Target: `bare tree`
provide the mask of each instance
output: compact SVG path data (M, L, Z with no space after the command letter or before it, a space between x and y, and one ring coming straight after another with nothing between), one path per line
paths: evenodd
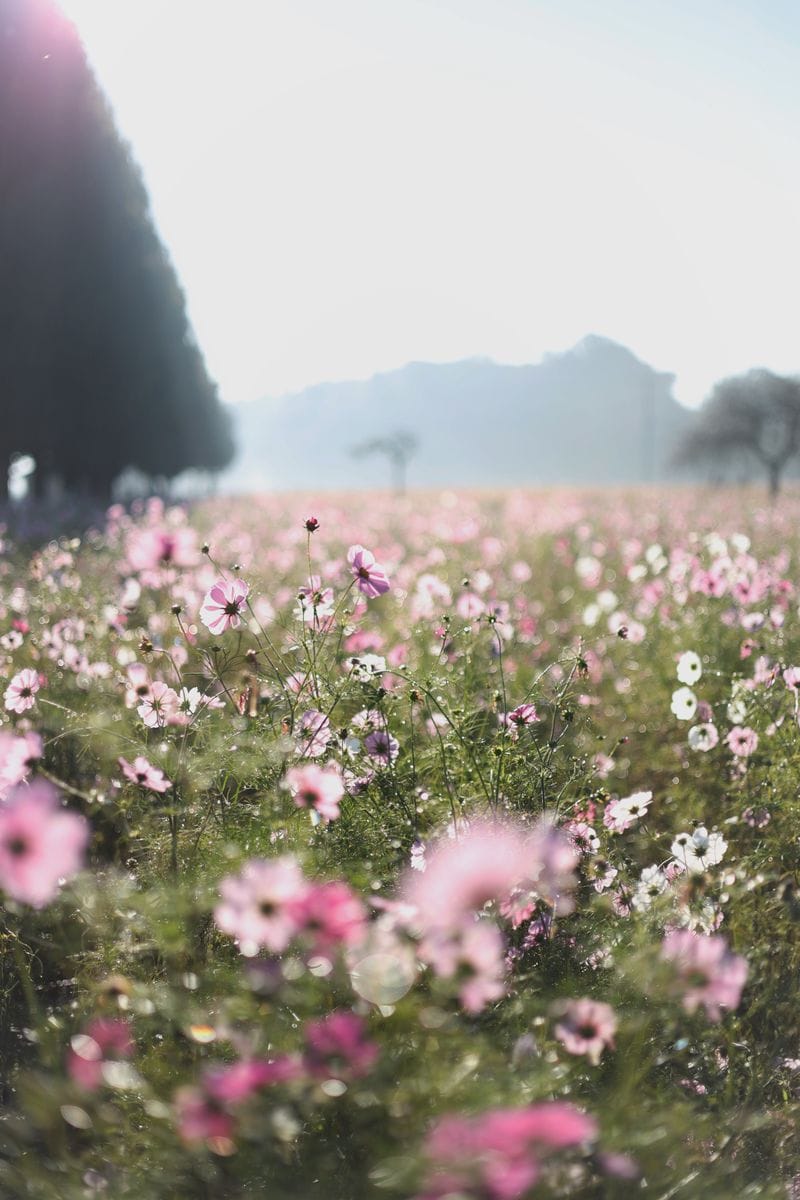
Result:
M397 430L382 437L374 438L353 447L352 453L358 457L381 453L389 459L394 490L399 494L404 494L406 487L406 475L408 463L418 449L419 440L415 434L407 430Z
M800 379L778 376L765 369L754 369L742 375L729 378L717 383L699 411L696 422L688 429L676 453L676 462L687 465L705 461L717 464L723 459L732 460L748 457L757 461L767 474L770 497L774 499L779 493L782 477L789 462L800 450Z

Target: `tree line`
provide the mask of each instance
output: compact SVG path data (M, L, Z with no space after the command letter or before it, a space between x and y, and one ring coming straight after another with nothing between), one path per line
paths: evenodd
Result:
M230 425L189 324L184 296L172 265L155 228L142 178L128 147L117 133L111 111L90 69L76 31L51 0L0 0L0 391L3 419L0 423L0 491L7 486L8 464L19 454L35 459L35 490L42 494L52 480L71 490L105 499L118 475L130 466L150 477L170 479L189 467L215 472L229 463L234 450Z

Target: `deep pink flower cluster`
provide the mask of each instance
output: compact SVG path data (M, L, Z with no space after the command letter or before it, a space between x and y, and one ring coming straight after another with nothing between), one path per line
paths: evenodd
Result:
M517 1200L527 1194L540 1176L544 1160L555 1151L576 1147L595 1138L598 1130L594 1120L567 1103L549 1102L524 1108L491 1110L474 1117L445 1117L436 1124L426 1141L426 1155L431 1165L424 1187L417 1200L443 1200L457 1196L466 1200Z
M135 1050L129 1023L125 1020L116 1018L98 1018L91 1022L84 1032L72 1038L66 1062L67 1072L75 1083L85 1091L96 1091L104 1082L104 1068L108 1062L130 1058Z
M237 1129L237 1122L242 1106L260 1092L277 1085L331 1080L348 1081L365 1076L371 1069L379 1055L378 1046L367 1038L363 1020L351 1011L339 1010L322 1019L307 1023L304 1030L306 1046L303 1054L283 1054L271 1059L245 1058L232 1063L210 1067L204 1072L199 1085L180 1088L175 1096L176 1117L180 1135L186 1143L205 1141L213 1145L216 1139L233 1139Z

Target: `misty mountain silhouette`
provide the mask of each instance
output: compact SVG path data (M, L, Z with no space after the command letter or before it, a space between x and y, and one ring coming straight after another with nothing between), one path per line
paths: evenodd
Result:
M409 466L409 485L486 487L528 484L592 484L654 482L676 477L670 461L676 442L693 416L672 397L672 374L655 371L618 343L592 334L564 353L548 355L537 365L510 366L479 358L447 364L413 363L363 381L319 384L292 395L249 403L234 410L240 458L221 480L224 487L235 490L387 487L388 469L383 458L353 458L354 445L402 429L417 435L420 446Z

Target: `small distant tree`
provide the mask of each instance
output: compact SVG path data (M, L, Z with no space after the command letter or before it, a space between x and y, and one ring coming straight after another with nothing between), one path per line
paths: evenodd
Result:
M775 375L766 369L754 369L744 374L726 379L718 383L700 409L697 419L686 432L675 456L678 464L691 465L706 461L718 466L721 459L733 460L748 458L757 462L767 473L770 497L778 496L783 475L789 463L800 451L800 379Z
M355 456L360 457L376 454L382 454L389 460L393 487L398 494L404 494L406 487L407 465L418 449L419 441L415 434L407 430L399 430L387 435L369 440L354 447L352 452Z

